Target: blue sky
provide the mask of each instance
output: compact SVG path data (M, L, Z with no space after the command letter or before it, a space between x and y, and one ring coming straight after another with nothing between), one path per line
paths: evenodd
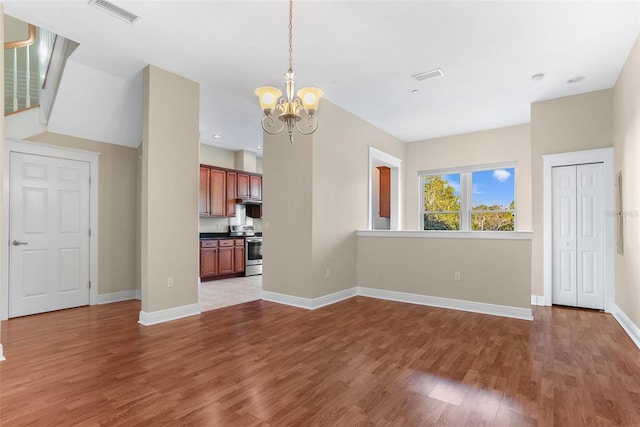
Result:
M513 168L499 169L473 172L472 178L473 184L473 206L484 204L489 206L498 205L508 207L514 199L515 193L514 177L515 169ZM442 175L442 178L448 181L449 185L454 187L456 196L460 195L460 174L453 174L451 175Z

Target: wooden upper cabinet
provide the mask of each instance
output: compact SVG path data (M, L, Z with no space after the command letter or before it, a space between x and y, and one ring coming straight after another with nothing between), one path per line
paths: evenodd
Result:
M236 213L236 203L237 172L227 171L226 174L226 217L234 217Z
M250 182L248 174L238 173L237 176L237 187L236 185L237 191L237 198L246 199L250 198Z
M209 188L209 172L210 168L202 166L200 166L199 196L199 215L209 215L209 199L210 195Z
M209 172L210 202L210 216L217 216L226 217L226 171L211 168Z
M385 166L380 166L376 168L379 170L379 211L379 217L390 218L390 183L391 179L390 172L390 168Z
M236 213L236 203L238 199L262 201L262 177L259 175L244 173L240 171L204 165L200 165L199 210L200 216L230 217L235 217ZM252 211L256 217L261 217L261 211Z
M255 200L262 200L262 194L261 196L262 186L262 177L253 175L249 176L250 185L249 194L249 198Z

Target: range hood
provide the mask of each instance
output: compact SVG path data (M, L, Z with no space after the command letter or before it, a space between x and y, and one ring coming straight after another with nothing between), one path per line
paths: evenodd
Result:
M237 198L236 200L236 204L247 205L260 205L262 204L262 200L248 199Z

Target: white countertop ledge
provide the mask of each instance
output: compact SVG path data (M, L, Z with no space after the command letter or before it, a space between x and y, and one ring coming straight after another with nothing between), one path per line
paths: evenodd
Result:
M531 240L533 237L533 231L429 231L407 230L356 230L356 237L375 237L398 238L413 238L436 239L481 239L504 240Z

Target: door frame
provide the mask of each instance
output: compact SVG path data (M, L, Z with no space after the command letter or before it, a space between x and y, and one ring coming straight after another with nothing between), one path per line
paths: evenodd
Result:
M552 306L552 171L552 167L594 163L603 163L604 193L604 289L604 311L610 313L613 309L615 300L614 271L614 229L615 225L614 206L614 168L613 164L614 152L613 147L606 148L546 155L542 155L543 161L543 268L544 306Z
M84 161L90 163L90 176L91 182L89 194L90 201L89 206L89 221L91 232L89 243L89 277L91 284L89 295L89 305L99 304L98 291L99 284L98 279L98 169L100 153L27 141L20 141L5 139L4 144L3 177L3 221L2 228L5 239L2 243L3 252L2 257L2 285L0 313L0 320L7 320L9 308L9 248L10 226L9 222L10 160L11 153L21 153L79 161Z

